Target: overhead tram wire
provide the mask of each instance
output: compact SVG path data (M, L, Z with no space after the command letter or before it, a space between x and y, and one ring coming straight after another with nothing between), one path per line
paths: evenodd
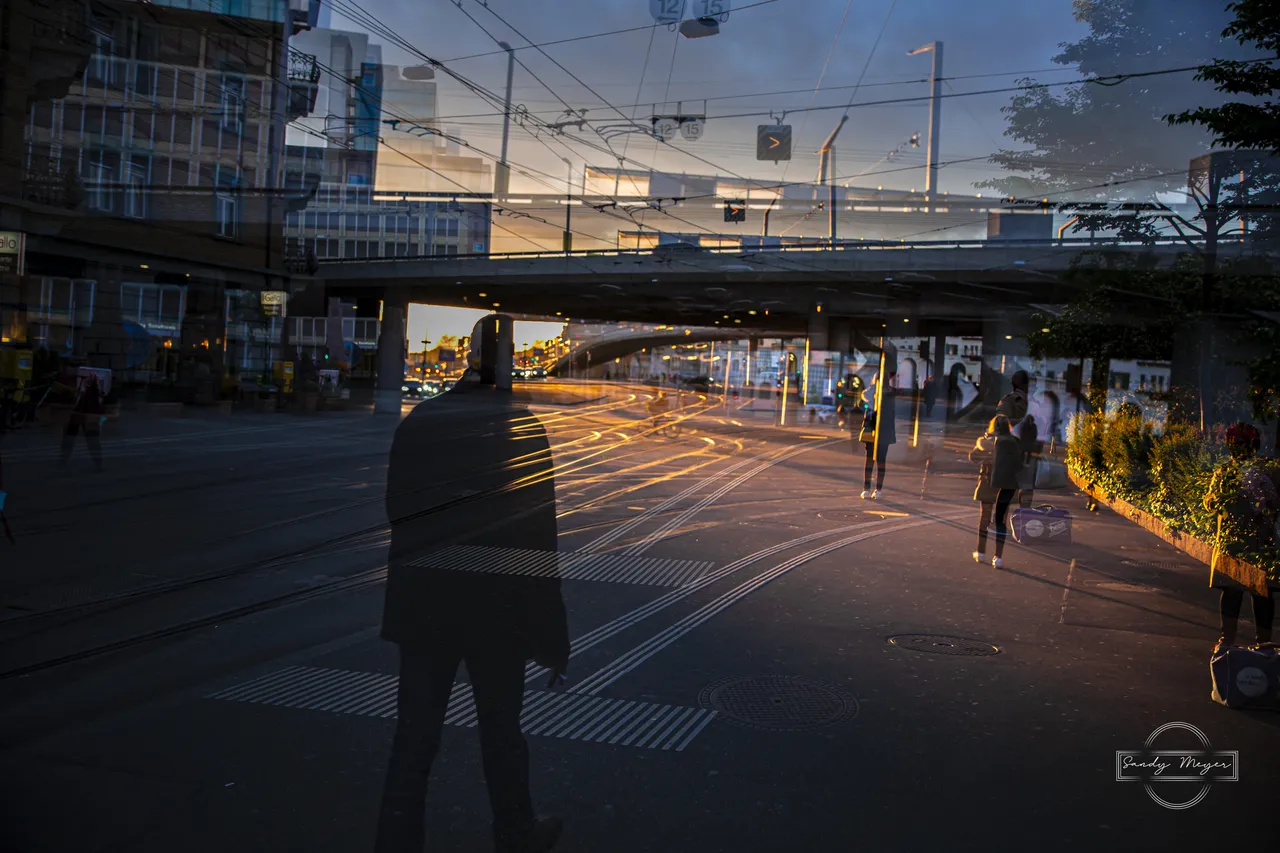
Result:
M532 44L514 49L521 50L553 46L605 37L613 35L622 34L647 30L655 31L669 25L661 23L621 29L572 37L545 42L538 44ZM501 55L506 51L492 51L463 56L445 60L445 62L457 62L477 58ZM778 2L778 0L761 0L753 3L735 8L733 12L740 12Z
M1014 77L1031 74L1073 72L1078 69L1060 67L1012 71L990 72L979 74L955 75L937 78L942 82L999 77ZM764 98L795 94L804 94L812 92L812 88L804 88L703 97L698 99L706 102L750 98ZM862 83L861 88L874 88L929 83L930 77L913 78ZM469 113L439 116L438 120L451 120L471 118L498 118L503 116L502 111L491 113ZM855 88L852 84L823 87L819 88L818 92L833 92ZM637 108L650 105L650 102L639 102L619 106L624 109ZM557 110L542 110L530 111L531 115L535 113L560 114ZM789 110L786 112L799 112L799 110Z
M842 17L815 85L810 93L808 106L812 106L823 81L845 25L849 13L853 4L853 0L848 0ZM806 127L809 115L806 111L803 116L801 125L794 138L798 139L802 136ZM788 159L784 166L779 180L784 182L792 161Z

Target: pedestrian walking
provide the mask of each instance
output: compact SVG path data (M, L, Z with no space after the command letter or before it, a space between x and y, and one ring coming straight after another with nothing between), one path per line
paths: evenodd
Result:
M923 386L923 395L926 408L926 416L932 419L938 396L938 382L933 376L929 376L926 380Z
M856 441L863 444L865 454L864 473L864 488L859 496L864 499L878 500L883 489L886 471L888 450L896 441L895 395L894 384L897 374L889 374L880 398L879 409L876 408L878 379L874 377L862 395L864 412L863 422ZM873 470L875 474L875 484L873 490L872 483Z
M990 522L995 521L995 554L991 564L996 568L1003 568L1003 553L1008 531L1007 518L1010 505L1018 488L1019 473L1022 467L1022 455L1018 442L1012 435L1008 418L999 414L990 422L987 432L979 438L969 455L970 461L979 464L979 478L973 499L981 504L981 511L978 528L978 546L972 556L976 563L986 562L986 547Z
M452 390L416 406L396 430L390 457L386 505L392 529L382 633L399 651L398 717L381 805L375 849L379 853L422 853L426 844L425 807L430 770L437 753L459 663L465 663L480 734L482 761L493 814L493 833L496 853L544 853L554 847L562 830L559 818L536 818L530 791L528 746L520 728L528 660L550 670L549 689L562 685L570 654L567 620L556 567L557 529L553 463L546 432L526 407L511 398L511 318L490 314L472 331L468 370ZM440 453L440 435L450 435L449 453ZM498 558L505 559L506 571L494 571Z
M105 413L101 390L96 375L90 374L81 381L77 400L74 406L64 432L61 451L61 463L65 466L69 461L73 452L76 438L83 431L96 472L103 470L100 436Z
M1026 371L1018 370L1011 377L1012 390L1000 400L997 406L997 414L1004 415L1009 421L1011 428L1018 426L1027 415L1029 404L1029 377Z
M1280 581L1268 577L1267 595L1245 586L1224 571L1224 563L1229 550L1264 553L1275 550L1280 516L1280 490L1268 474L1253 463L1260 444L1260 433L1250 424L1238 423L1227 430L1226 439L1231 458L1215 471L1203 502L1205 509L1217 514L1217 529L1211 567L1211 587L1220 590L1221 635L1214 653L1225 647L1236 645L1239 619L1246 591L1252 599L1256 641L1261 644L1272 642L1276 599L1280 592Z

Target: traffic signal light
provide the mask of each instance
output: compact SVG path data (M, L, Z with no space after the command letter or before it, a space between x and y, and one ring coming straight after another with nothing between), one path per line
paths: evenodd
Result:
M922 359L930 359L930 341L927 339L922 339L919 343L919 354Z
M746 216L746 203L742 200L725 201L724 212L724 221L727 223L738 223L745 222Z
M759 125L757 135L757 161L782 161L791 159L792 139L792 128L788 125Z

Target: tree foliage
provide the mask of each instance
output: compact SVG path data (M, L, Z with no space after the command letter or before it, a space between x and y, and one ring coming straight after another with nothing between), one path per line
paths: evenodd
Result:
M1213 99L1209 86L1188 85L1187 73L1125 79L1120 76L1202 64L1222 54L1222 30L1230 18L1213 0L1074 0L1075 18L1091 29L1079 42L1061 44L1062 51L1051 61L1100 81L1057 88L1028 78L1019 82L1031 88L1017 94L1003 110L1009 122L1005 135L1023 147L1000 150L991 160L1015 174L978 184L1023 198L1028 189L1056 200L1077 202L1149 199L1153 193L1183 187L1187 162L1207 148L1208 134L1196 126L1168 126L1166 115Z

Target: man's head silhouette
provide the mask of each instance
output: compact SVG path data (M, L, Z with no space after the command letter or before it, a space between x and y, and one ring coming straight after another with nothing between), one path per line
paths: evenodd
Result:
M514 357L513 321L508 315L492 314L481 318L474 326L470 339L468 357L468 378L483 385L491 385L503 390L510 390Z

